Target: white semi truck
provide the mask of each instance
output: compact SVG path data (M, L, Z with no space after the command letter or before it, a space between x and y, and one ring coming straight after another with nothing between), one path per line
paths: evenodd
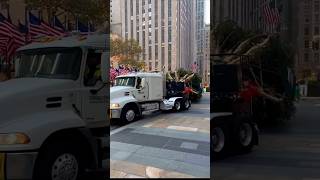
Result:
M127 75L123 75L116 77L115 84L110 90L110 115L111 119L119 119L124 122L130 122L142 116L143 113L156 111L161 110L173 110L177 111L189 109L191 105L191 101L188 97L184 97L182 93L184 86L184 82L179 82L167 83L165 76L163 73L156 72L152 73L139 72L135 73L131 73Z
M17 50L15 61L15 78L4 82L0 82L0 180L28 179L43 180L70 180L83 179L89 174L103 174L107 175L109 171L103 163L107 156L109 140L109 122L107 114L108 105L107 98L109 86L105 83L109 82L108 75L109 49L109 36L105 33L85 36L77 35L53 40L48 39L41 42L32 43Z

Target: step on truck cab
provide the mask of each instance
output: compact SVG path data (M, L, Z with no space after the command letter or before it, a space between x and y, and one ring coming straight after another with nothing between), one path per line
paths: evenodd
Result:
M174 111L187 110L191 106L191 102L189 98L185 97L181 94L177 96L168 95L165 76L163 73L153 72L149 73L143 72L137 72L116 77L115 84L110 90L110 118L115 119L119 119L125 122L130 122L142 116L143 113L151 112L161 110L176 110Z
M109 87L105 84L110 79L107 77L109 57L109 36L105 34L96 34L87 36L77 35L56 39L47 39L27 45L18 49L15 58L15 78L0 83L0 180L29 179L41 180L82 179L91 173L90 177L107 175L109 172L103 163L107 156L109 140L109 122L107 118L107 98Z

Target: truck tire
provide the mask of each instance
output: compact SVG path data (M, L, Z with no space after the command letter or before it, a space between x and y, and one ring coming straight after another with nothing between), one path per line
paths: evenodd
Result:
M218 126L213 126L211 129L211 149L212 155L211 153L212 159L214 159L215 160L224 158L227 154L227 152L229 141L229 131L227 126L225 125L216 125Z
M137 119L138 115L138 111L136 107L135 109L135 107L131 105L128 105L124 107L121 113L121 117L120 117L123 122L125 123L129 123Z
M181 100L180 101L179 99L175 101L173 109L176 111L181 111L182 107Z
M254 144L255 129L253 123L252 123L248 121L241 121L237 127L236 132L236 145L239 150L240 153L246 153L251 151L255 143Z
M75 146L69 142L53 142L55 143L48 144L40 153L37 159L35 167L34 176L33 180L61 180L65 179L76 180L81 180L85 175L85 171L86 167L85 166L89 164L85 157L87 157L86 153L82 153L79 149L79 147Z

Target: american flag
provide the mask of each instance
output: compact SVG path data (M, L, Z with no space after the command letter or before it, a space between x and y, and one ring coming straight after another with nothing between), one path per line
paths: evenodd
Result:
M276 6L276 1L274 0L266 0L263 8L263 12L266 22L270 25L277 25L279 24L281 19L279 11L277 7Z
M5 57L8 62L14 54L17 48L18 48L24 45L25 43L25 41L24 34L19 31L18 27L11 23L10 17L7 18L5 17L0 13L0 35L1 37L0 41L2 45L0 48L1 48L1 54Z
M25 44L25 41L24 34L20 32L16 26L12 24L10 18L5 18L1 13L0 15L0 34L3 36L7 37L11 37L16 44L21 46Z
M65 32L54 28L55 27L52 27L48 24L44 22L40 19L34 15L30 12L29 13L29 24L30 22L29 29L30 34L32 37L44 35L45 36L64 36L65 34Z
M197 71L198 66L196 62L195 62L191 65L191 69L193 73L196 73Z

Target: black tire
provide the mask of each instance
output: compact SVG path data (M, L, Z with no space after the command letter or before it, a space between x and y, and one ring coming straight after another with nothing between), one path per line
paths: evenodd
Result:
M137 108L131 105L128 105L126 106L122 109L121 116L120 118L123 123L129 123L134 121L137 120L138 116L138 112Z
M182 110L182 106L181 102L183 102L179 99L175 101L173 109L176 111L181 111Z
M70 142L58 142L54 141L56 142L49 143L43 148L42 148L36 161L33 180L58 180L61 175L70 176L70 180L74 178L77 180L81 180L85 176L85 172L86 166L91 163L85 158L89 156L84 152L79 151L80 147L76 146ZM63 171L66 166L69 166L69 171L65 172L65 175L60 172Z
M240 153L247 153L251 151L255 143L255 136L257 135L255 131L255 128L252 122L245 120L243 120L239 122L240 123L236 126L236 130L235 132L236 136L235 137L235 141L236 149L238 149Z
M225 158L227 154L229 145L230 143L230 136L228 127L229 126L220 124L221 125L212 125L211 130L211 156L213 160L217 160Z

